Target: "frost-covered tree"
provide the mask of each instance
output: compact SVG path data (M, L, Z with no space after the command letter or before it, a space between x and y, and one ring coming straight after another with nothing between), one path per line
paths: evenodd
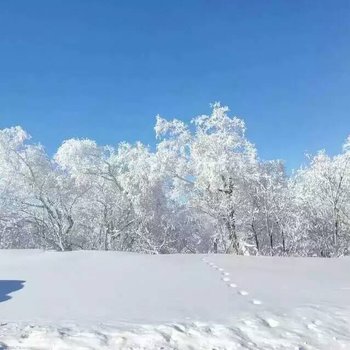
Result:
M76 248L75 243L76 236L74 232L74 207L87 190L75 184L74 180L61 171L52 160L48 158L42 146L28 143L29 137L21 128L13 128L1 130L0 139L0 145L2 157L1 161L3 170L2 175L7 181L6 187L9 192L9 199L13 204L13 214L24 226L29 227L33 240L44 246L61 250L68 250Z
M175 235L180 231L175 229L173 224L176 215L170 215L170 204L165 195L164 177L158 165L156 155L139 142L133 146L123 142L115 148L111 147L98 147L92 140L68 140L60 148L55 157L56 162L67 172L80 183L88 184L91 190L82 202L79 226L89 232L91 248L142 251L153 253L175 251L172 246L179 245Z
M294 189L297 202L299 206L299 214L303 220L302 228L307 236L310 244L310 250L318 255L337 255L347 253L349 249L350 237L350 161L349 138L343 147L343 153L333 157L328 156L324 151L319 152L317 155L311 158L309 166L300 170L296 176Z
M0 130L0 248L26 248L38 247L57 250L94 249L132 251L156 254L180 252L192 253L214 251L237 254L338 256L349 254L350 240L350 136L345 142L341 153L332 157L322 151L310 158L309 164L291 176L287 176L282 160L263 161L259 159L254 145L246 139L244 120L229 116L229 109L217 103L212 106L212 114L195 117L190 125L178 120L169 121L158 116L155 128L158 143L155 151L140 143L131 144L122 142L116 146L101 146L90 140L71 139L64 142L53 157L49 157L41 145L33 143L27 133L19 127Z
M241 119L228 117L228 108L215 103L211 115L202 115L192 120L194 130L177 120L167 121L158 117L156 127L157 137L161 139L157 149L159 159L172 182L171 187L172 195L176 197L179 202L185 202L189 208L193 208L201 215L202 219L211 223L211 240L218 239L220 252L243 252L244 246L245 233L242 229L244 225L246 205L245 185L257 165L256 152L254 146L245 138L245 124Z

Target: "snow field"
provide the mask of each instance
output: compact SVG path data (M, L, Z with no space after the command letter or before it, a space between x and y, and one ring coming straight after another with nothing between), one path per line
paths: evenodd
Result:
M348 274L350 259L318 259L241 257L224 255L163 255L156 256L109 252L98 252L86 251L63 253L32 251L0 251L0 348L27 350L87 350L97 349L146 350L150 349L177 350L244 350L334 350L350 348L350 282ZM328 283L323 283L326 275Z

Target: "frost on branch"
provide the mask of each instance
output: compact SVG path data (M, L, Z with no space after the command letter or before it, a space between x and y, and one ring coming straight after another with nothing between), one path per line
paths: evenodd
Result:
M115 146L102 146L89 139L73 139L64 141L52 158L47 155L43 147L31 142L29 135L19 127L0 130L0 248L37 247L60 250L85 249L99 249L144 252L153 254L179 252L192 253L212 251L215 240L218 252L240 254L341 256L349 254L350 234L350 136L344 143L342 153L331 157L324 150L309 158L309 164L291 176L286 175L283 160L264 161L259 158L255 146L246 138L244 121L229 114L229 108L214 103L210 114L195 117L189 125L179 120L167 120L157 115L155 130L157 145L155 152L141 143L131 144L123 142Z

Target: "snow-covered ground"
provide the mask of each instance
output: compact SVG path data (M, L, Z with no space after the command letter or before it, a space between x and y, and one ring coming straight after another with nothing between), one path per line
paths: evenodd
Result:
M145 255L111 252L84 251L63 253L32 250L9 251L0 251L0 349L165 349L264 349L327 350L350 349L350 259L243 257L224 255Z

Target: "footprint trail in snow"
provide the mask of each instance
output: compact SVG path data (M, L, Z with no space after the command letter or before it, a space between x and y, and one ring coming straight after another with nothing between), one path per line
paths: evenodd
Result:
M230 273L225 271L224 269L214 263L207 260L208 259L203 258L202 261L206 263L207 265L220 272L222 277L222 281L226 283L229 287L234 288L238 288L238 285L235 283L231 283ZM257 306L262 304L261 300L253 299L250 302L250 303ZM249 292L245 290L239 290L238 293L241 296L245 296L249 295ZM276 326L278 325L273 325Z

